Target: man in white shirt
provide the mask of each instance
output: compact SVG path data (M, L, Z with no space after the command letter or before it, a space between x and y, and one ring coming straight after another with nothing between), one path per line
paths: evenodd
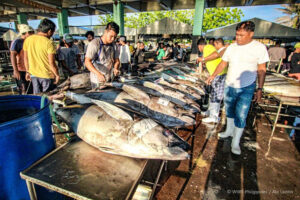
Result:
M120 53L119 57L121 65L121 70L122 74L130 72L129 71L129 66L131 62L131 56L129 47L126 43L126 39L125 36L120 36L119 40L120 46Z
M225 90L225 96L224 101L226 110L227 122L226 132L219 133L219 138L226 138L232 136L231 150L233 154L241 155L241 150L239 144L245 126L248 113L253 95L256 90L254 100L260 103L262 95L262 90L265 78L266 68L266 64L269 60L268 52L264 45L252 39L253 35L254 35L255 25L252 21L246 21L238 24L236 28L236 43L230 45L226 50L222 58L222 60L215 71L207 80L207 84L210 84L214 79L224 68L228 66ZM258 75L258 88L256 89L256 79Z

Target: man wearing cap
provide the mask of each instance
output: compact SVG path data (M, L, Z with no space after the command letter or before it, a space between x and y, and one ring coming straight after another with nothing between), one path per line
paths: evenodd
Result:
M107 24L107 25L103 35L99 38L94 38L88 46L85 58L85 65L90 72L90 76L92 88L96 88L105 83L105 82L109 82L112 78L112 72L115 76L119 74L119 67L120 63L119 58L119 49L115 43L115 40L119 32L119 26L115 22L111 22Z
M76 73L78 73L78 69L80 69L82 65L81 63L80 54L79 48L75 45L74 46L74 41L72 36L68 34L65 34L63 38L64 43L64 47L60 48L58 57L59 59L62 63L63 68L66 75L72 75ZM77 67L76 65L77 62Z
M33 87L33 93L38 94L52 90L54 88L54 84L57 84L59 81L59 76L58 69L55 62L55 58L56 50L53 43L50 39L55 31L55 24L51 20L47 19L42 19L38 27L38 33L30 36L25 40L23 48L24 48L24 58L26 70L26 81L31 79Z
M23 44L25 39L34 33L34 30L29 26L25 24L19 24L18 27L20 35L20 37L14 40L11 45L10 50L10 57L13 69L13 74L16 81L19 92L19 94L26 94L26 90L30 87L29 85L29 81L26 81L25 77L26 75L26 69L24 63L24 57ZM28 94L33 92L28 90Z
M289 75L287 76L295 78L298 80L300 80L300 42L299 42L294 46L295 50L291 58L291 67L289 73Z

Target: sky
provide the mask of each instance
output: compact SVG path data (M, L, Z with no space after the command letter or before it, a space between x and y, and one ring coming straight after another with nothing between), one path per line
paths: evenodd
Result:
M282 6L280 5L269 5L267 6L249 6L237 7L239 8L243 11L244 15L244 17L242 17L242 21L250 19L255 17L263 19L268 21L275 22L278 17L280 17L284 16L282 12L276 9L277 8L282 8ZM93 16L72 17L68 18L69 22L69 26L83 26L98 25L99 21L98 20L98 16L93 15ZM40 20L32 20L28 21L29 25L36 29L38 25ZM14 28L14 24L12 23L0 23L0 26ZM56 24L57 24L57 19L52 19Z

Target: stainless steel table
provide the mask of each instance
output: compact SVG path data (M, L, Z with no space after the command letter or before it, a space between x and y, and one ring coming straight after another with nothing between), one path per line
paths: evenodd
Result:
M32 200L37 199L34 184L39 185L57 192L76 199L130 199L132 196L144 172L148 160L130 158L104 153L77 138L76 139L64 145L50 153L32 165L32 166L20 173L21 177L26 180L27 186Z

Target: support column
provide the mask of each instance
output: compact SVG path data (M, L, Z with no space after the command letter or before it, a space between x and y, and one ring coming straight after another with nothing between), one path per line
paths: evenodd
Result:
M59 35L61 38L64 34L69 33L68 17L68 10L64 8L63 8L59 14L58 12L58 21L59 31Z
M115 22L119 25L120 29L120 33L118 34L123 35L124 35L124 8L123 4L120 0L116 0L113 5L113 16L114 22Z
M19 13L17 16L18 25L19 24L28 24L27 19L27 14L23 13Z
M190 57L190 60L195 60L198 56L198 52L197 41L200 37L202 34L202 29L204 12L205 4L205 0L195 0L195 9L194 24L193 29L192 46L192 53Z

